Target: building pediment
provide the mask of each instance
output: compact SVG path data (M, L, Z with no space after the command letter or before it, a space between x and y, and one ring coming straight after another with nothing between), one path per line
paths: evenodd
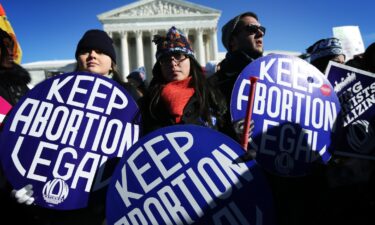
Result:
M138 0L138 1L128 5L98 15L99 20L103 22L108 21L128 19L135 18L144 18L144 19L152 17L166 17L189 16L195 16L220 15L220 11L218 10L185 1L179 0Z

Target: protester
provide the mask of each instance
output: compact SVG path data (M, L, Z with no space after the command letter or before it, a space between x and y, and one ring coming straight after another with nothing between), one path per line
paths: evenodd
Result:
M220 64L220 70L214 75L210 77L209 81L221 90L225 96L229 105L233 87L239 75L247 65L263 55L263 40L266 29L260 23L257 15L252 12L245 12L235 17L226 23L222 29L222 42L228 51L225 58ZM314 210L318 205L316 198L323 186L315 181L324 182L323 177L314 174L310 176L294 178L295 177L283 177L264 170L272 190L276 215L276 220L278 225L290 225L311 224L321 218L314 218ZM231 128L230 136L238 140L244 130L242 128L243 120L239 121L234 121L233 127L226 127L228 132ZM230 121L231 117L228 113L226 119ZM318 165L318 171L321 169Z
M373 159L366 158L366 154L362 156L346 156L334 154L327 167L326 172L326 176L328 188L325 201L322 201L325 207L323 209L327 224L337 223L342 224L375 224L375 218L373 214L375 208L375 164ZM368 121L359 119L351 123L343 128L345 137L357 146L361 153L371 153L375 151L375 145L374 132L373 128L375 124L374 117ZM375 42L367 47L364 53L355 57L347 62L346 65L370 72L375 73ZM361 101L366 102L363 98ZM349 143L348 149L351 145ZM362 132L365 131L366 135Z
M76 48L75 57L77 61L76 71L87 72L93 73L105 76L112 79L122 85L132 95L134 99L140 99L140 96L137 91L136 88L129 83L123 82L116 66L116 55L112 44L112 40L103 30L88 30L80 40ZM105 198L103 196L97 199L90 198L90 202L86 208L75 210L64 211L45 209L39 207L38 224L61 224L100 225L105 224ZM34 199L33 198L32 186L28 185L21 189L13 191L15 197L19 203L32 204ZM37 206L29 206L33 208Z
M131 84L135 87L136 87L138 94L142 97L146 94L147 90L146 76L146 72L144 67L140 67L131 72L127 77L128 82Z
M0 49L1 47L0 58L1 62L0 67L0 96L7 100L10 104L14 106L18 101L29 89L27 85L31 80L29 73L23 68L19 65L14 62L14 58L13 51L14 42L11 36L4 30L0 29Z
M219 69L218 61L208 61L205 66L204 68L204 72L207 79L208 78L216 73Z
M322 39L316 42L308 48L307 48L306 52L310 55L310 63L320 70L323 74L324 74L329 62L332 61L343 64L344 62L345 64L345 54L344 54L340 40L336 38L325 38L327 39Z
M157 46L156 59L157 61L152 69L153 77L149 86L149 93L147 96L144 107L144 118L145 131L148 132L161 127L177 124L195 124L213 128L220 129L222 121L222 116L226 111L226 106L225 102L215 90L209 86L205 79L202 68L195 58L194 53L186 36L179 30L171 26L166 36L155 35L153 40Z
M226 23L222 28L222 42L228 52L227 53L225 59L218 63L217 68L217 72L208 79L210 83L221 91L224 96L227 103L227 108L229 109L233 87L237 78L244 68L250 63L263 55L263 39L266 29L259 24L258 17L254 12L246 12L236 16ZM237 127L241 127L244 121L236 121L233 128L231 123L226 123L228 126L223 129L227 135L239 141L238 137L242 136L238 131ZM231 121L231 117L228 109L228 113L224 116L226 121Z
M26 94L29 89L27 85L31 80L29 73L19 65L15 63L13 52L14 46L14 39L4 30L0 29L0 96L6 100L12 106L16 105L20 98ZM12 189L11 185L8 183L2 170L2 166L0 166L0 209L3 221L9 221L13 224L31 224L34 219L33 212L29 210L26 206L16 203L10 194ZM15 212L22 214L23 216L13 217Z

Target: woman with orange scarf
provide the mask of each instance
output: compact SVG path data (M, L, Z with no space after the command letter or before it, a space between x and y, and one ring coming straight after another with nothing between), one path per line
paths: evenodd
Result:
M210 86L206 81L202 67L195 58L194 53L187 38L182 32L174 27L171 27L165 37L155 35L153 41L157 46L156 58L157 60L153 68L153 79L151 80L143 109L144 111L144 127L145 133L161 127L177 124L193 124L200 125L220 130L223 125L223 116L227 111L226 105L223 97Z

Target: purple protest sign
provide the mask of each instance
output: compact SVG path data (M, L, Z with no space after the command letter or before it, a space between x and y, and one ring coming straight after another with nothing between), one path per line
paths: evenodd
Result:
M249 77L253 76L258 78L256 86L252 118L254 122L254 127L252 139L249 144L248 149L257 150L256 161L267 170L280 176L302 176L307 174L312 167L311 163L319 159L326 163L330 159L331 135L334 130L336 118L340 110L340 105L331 85L321 72L307 62L299 58L285 55L274 54L258 59L249 64L241 73L235 83L232 94L230 109L233 123L245 118L248 95L250 91L250 84Z
M108 188L106 206L107 224L226 224L256 224L260 225L275 224L272 204L271 193L261 169L253 160L245 162L240 159L244 152L240 145L230 138L214 130L204 127L192 125L176 125L159 129L145 136L129 149L118 164Z
M369 159L375 160L375 145L374 141L375 135L374 121L375 117L375 74L344 65L333 62L330 62L326 71L326 76L333 86L334 90L337 94L341 103L341 107L342 137L337 148L334 153L338 155Z
M122 156L126 150L138 140L139 136L140 117L138 107L130 95L117 83L103 76L78 72L59 75L46 80L36 86L25 95L14 108L8 117L0 138L1 150L1 161L7 177L16 190L32 183L36 205L62 210L84 208L87 204L90 192L101 189L109 183L109 175L105 177L105 163L110 159Z

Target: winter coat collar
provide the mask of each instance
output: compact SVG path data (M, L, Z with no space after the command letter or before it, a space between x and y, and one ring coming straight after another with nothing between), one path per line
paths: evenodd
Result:
M13 68L7 69L9 68L4 68L0 67L0 82L8 82L14 84L20 85L27 84L31 81L31 79L30 75L27 70L16 64L15 64Z

